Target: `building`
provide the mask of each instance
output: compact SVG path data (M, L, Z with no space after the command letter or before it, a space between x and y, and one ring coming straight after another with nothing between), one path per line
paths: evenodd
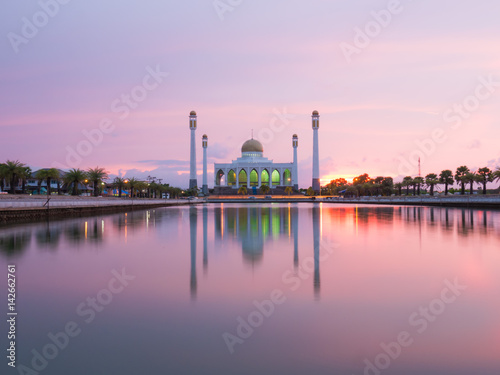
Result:
M196 147L195 134L197 127L197 116L195 111L191 111L189 118L189 126L191 135L190 136L190 172L189 189L197 189L197 182L196 159Z
M296 152L294 152L294 162L284 163L277 163L263 156L264 151L263 146L259 141L252 138L243 144L241 150L241 156L230 163L214 163L215 189L215 193L231 193L231 189L236 190L243 186L255 194L261 186L266 185L273 189L297 186L297 163ZM298 139L297 135L293 135L293 147L295 151L298 144Z
M319 118L320 116L318 111L314 110L312 114L313 143L313 164L312 169L313 167L312 180L312 188L316 194L320 194L321 190L320 182L319 161L319 133L318 135L319 127Z

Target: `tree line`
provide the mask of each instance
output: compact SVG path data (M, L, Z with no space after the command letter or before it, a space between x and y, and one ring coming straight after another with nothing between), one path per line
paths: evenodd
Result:
M9 194L15 194L20 189L22 194L26 193L26 184L28 180L33 179L37 180L37 189L39 194L41 193L42 183L45 181L48 196L52 193L51 182L57 182L57 192L60 196L64 190L75 196L80 194L80 187L92 186L93 196L98 196L102 193L104 189L109 187L118 189L118 196L122 198L122 192L127 190L127 195L134 197L148 197L155 198L162 197L163 193L168 194L172 198L177 198L183 193L182 189L159 183L154 180L148 182L137 179L133 177L129 178L116 177L113 181L106 183L109 178L109 172L100 167L90 168L86 170L75 168L65 171L54 168L46 168L33 172L30 167L25 164L18 161L7 160L5 163L0 163L0 190L5 191L6 181L9 185Z
M472 171L466 166L459 166L455 172L447 169L440 172L439 175L435 173L429 173L425 177L417 176L416 177L408 176L404 177L401 182L394 183L392 177L377 177L373 179L366 173L354 178L352 184L343 178L334 179L322 189L322 194L329 195L335 195L344 194L348 196L377 196L379 195L388 196L393 194L401 196L403 192L407 195L420 195L423 188L429 188L429 194L433 196L436 190L436 186L443 185L445 195L449 194L452 186L456 183L460 186L460 194L465 195L467 186L470 194L474 194L474 186L478 184L482 186L482 194L487 194L487 183L500 180L500 167L497 167L494 171L487 167L481 168L476 171Z

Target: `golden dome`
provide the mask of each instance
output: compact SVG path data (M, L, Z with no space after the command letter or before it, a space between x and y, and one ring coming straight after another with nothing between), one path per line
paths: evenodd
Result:
M205 133L202 137L203 139L207 139L208 137Z
M312 113L313 116L315 116L319 115L319 112L316 110L315 109Z
M242 154L244 152L263 152L263 148L262 144L258 141L254 139L250 139L245 142L242 147L241 150Z
M297 134L293 134L293 138L298 138L298 135Z
M196 112L194 110L190 112L190 116L196 116Z

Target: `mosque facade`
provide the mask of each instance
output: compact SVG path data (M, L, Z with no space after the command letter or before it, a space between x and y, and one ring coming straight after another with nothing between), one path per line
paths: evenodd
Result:
M286 163L276 163L264 156L264 149L262 143L252 137L241 146L241 156L229 163L214 163L214 189L217 194L227 193L245 186L250 192L257 193L257 189L263 186L268 186L272 189L291 187L298 191L298 162L297 157L298 137L295 133L292 137L293 161ZM314 190L319 192L319 168L318 145L319 113L315 110L312 115L313 141L313 172L312 185ZM195 132L197 128L197 115L195 111L191 111L189 119L191 134L190 161L190 188L197 188L196 163L196 153ZM202 190L203 194L208 194L207 173L207 158L208 138L206 134L202 136L203 158L203 183Z
M297 188L297 160L286 163L276 163L264 156L264 152L263 145L257 139L249 139L241 146L241 156L230 163L214 163L215 187L229 187L234 189L238 189L243 186L249 189L258 189L265 184L271 188L291 186ZM298 137L294 134L292 143L294 147L298 146Z

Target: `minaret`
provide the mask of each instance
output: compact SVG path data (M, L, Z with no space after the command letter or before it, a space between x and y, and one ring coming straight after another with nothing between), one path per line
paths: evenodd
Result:
M189 118L189 125L191 132L190 158L190 172L189 189L197 188L196 162L196 150L195 133L197 126L197 116L195 111L191 111Z
M207 156L208 138L206 134L205 133L202 137L203 157L203 180L202 191L205 196L208 195L207 171Z
M297 154L298 142L298 138L297 134L294 134L292 139L292 143L294 151L293 158L293 165L292 180L292 184L295 190L298 190L298 165Z
M313 163L312 184L312 188L315 193L319 194L320 192L319 164L319 148L318 143L319 143L318 139L319 121L319 114L316 109L312 114L313 141Z

